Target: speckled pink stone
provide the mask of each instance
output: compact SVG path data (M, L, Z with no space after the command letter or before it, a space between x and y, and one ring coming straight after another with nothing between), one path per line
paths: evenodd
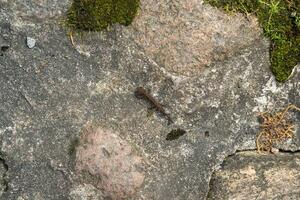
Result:
M85 171L99 179L99 181L96 187L104 191L104 193L114 199L123 199L132 196L142 184L144 180L144 174L141 169L142 163L142 158L135 153L129 143L122 139L115 133L106 129L99 128L86 131L81 138L80 144L77 148L76 155L76 171Z

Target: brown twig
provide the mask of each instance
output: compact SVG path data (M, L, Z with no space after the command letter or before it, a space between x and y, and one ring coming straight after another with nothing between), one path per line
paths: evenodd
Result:
M73 37L73 32L70 31L68 34L71 42L72 46L75 47L75 45Z

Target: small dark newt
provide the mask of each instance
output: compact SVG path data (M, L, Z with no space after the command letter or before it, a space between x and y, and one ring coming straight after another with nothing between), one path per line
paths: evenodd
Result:
M173 123L173 121L170 116L170 114L166 113L165 109L162 106L156 99L142 87L137 87L135 91L135 96L138 98L144 98L150 102L154 107L155 109L161 113L166 117L167 117L169 124Z

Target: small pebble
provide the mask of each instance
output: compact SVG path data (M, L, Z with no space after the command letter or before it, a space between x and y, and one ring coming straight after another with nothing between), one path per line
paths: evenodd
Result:
M36 44L36 40L34 38L28 37L27 38L27 45L29 49L30 47L30 49L34 47Z
M276 154L278 154L280 152L279 149L272 147L271 149L271 153Z

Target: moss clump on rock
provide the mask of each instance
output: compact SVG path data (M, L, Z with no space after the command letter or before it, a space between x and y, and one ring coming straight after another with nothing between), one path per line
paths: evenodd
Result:
M140 0L73 0L73 2L67 13L66 25L73 31L101 31L105 29L111 25L117 23L127 26L132 22L137 13L139 6Z
M272 45L270 49L271 61L271 68L277 80L281 82L286 81L291 74L293 69L300 61L300 0L204 0L208 3L212 5L223 9L228 12L241 12L247 14L253 13L257 16L266 36L270 38L272 42Z

